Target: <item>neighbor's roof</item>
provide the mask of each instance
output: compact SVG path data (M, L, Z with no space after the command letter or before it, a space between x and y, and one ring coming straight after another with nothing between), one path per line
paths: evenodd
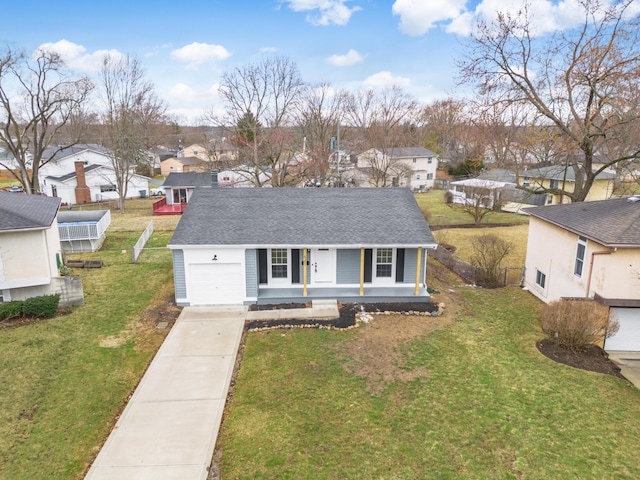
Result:
M188 187L207 186L211 186L212 178L211 173L188 172L171 172L164 181L162 185L164 187Z
M545 206L526 209L527 213L606 246L613 247L640 247L640 201L634 202L625 197L607 200Z
M60 176L48 176L45 178L61 182L65 182L76 177L77 175L76 170ZM92 165L85 165L84 170L85 174L97 169L104 167L104 165L90 164Z
M87 150L105 155L109 155L109 150L106 148L96 144L76 144L76 145L65 147L59 151L60 147L50 147L44 150L42 157L44 159L50 159L55 153L55 159L59 160L66 157L80 153Z
M190 157L172 157L168 158L162 162L165 162L169 160L174 160L184 165L192 165L205 164L207 163L200 158L192 156L188 156Z
M526 170L520 170L520 177L549 179L556 180L563 180L574 182L575 180L575 172L573 168L566 167L565 165L551 165L553 166L542 167ZM606 172L601 172L595 178L599 180L606 180L615 179L616 175Z
M406 188L253 188L248 189L198 188L194 193L170 241L169 246L192 245L320 246L427 246L437 244L410 190Z
M393 158L418 157L436 157L437 154L423 147L405 147L403 148L393 148L389 150L389 157Z
M20 193L0 192L0 231L28 229L38 229L50 227L55 219L61 202L61 198L36 195L32 195Z

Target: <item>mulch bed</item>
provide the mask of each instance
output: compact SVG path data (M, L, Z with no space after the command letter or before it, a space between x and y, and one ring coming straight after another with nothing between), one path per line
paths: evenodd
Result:
M438 310L437 304L427 302L405 303L345 303L339 302L338 306L340 318L327 320L305 319L256 320L246 322L245 327L250 330L268 328L295 326L299 327L302 326L329 327L341 329L352 327L356 322L356 314L362 312L382 312L386 311L401 312L417 311L422 312L433 312ZM283 304L286 306L276 305L252 305L249 310L270 310L283 308L305 308L306 304ZM298 305L293 307L289 305Z
M608 354L600 347L592 345L579 351L573 351L560 347L556 343L549 339L537 341L536 345L539 351L548 358L562 364L584 370L610 375L621 378L625 378L620 372L620 368L612 361L608 358Z

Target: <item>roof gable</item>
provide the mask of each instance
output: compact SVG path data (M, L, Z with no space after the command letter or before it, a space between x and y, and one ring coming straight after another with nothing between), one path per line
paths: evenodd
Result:
M607 246L614 247L640 247L640 202L631 202L627 197L607 200L545 206L526 209L528 214L546 221Z
M403 188L339 188L335 189L313 188L253 188L247 189L197 188L174 233L169 245L273 245L294 246L342 245L355 247L392 245L423 246L436 244L435 240L410 190Z
M0 231L28 229L40 229L50 227L56 217L61 201L59 198L25 194L4 192L0 192Z

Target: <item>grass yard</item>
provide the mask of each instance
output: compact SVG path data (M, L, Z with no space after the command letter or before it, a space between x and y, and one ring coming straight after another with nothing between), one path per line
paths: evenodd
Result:
M514 267L524 267L525 263L526 252L528 233L528 224L518 225L519 226L503 227L481 228L455 228L438 230L433 232L438 243L445 244L449 244L457 246L456 255L464 260L469 261L473 254L472 239L477 236L488 234L495 235L512 243L513 247L511 252L502 263L503 266Z
M71 256L87 259L98 258L103 260L104 266L98 269L75 269L72 273L82 275L86 306L76 308L69 314L18 327L0 329L0 479L79 479L99 450L111 427L167 333L159 330L143 314L149 305L164 304L172 294L171 256L169 251L164 249L145 251L136 265L131 264L131 248L148 222L138 217L143 210L143 200L127 202L131 207L124 215L114 211L104 246L100 252ZM156 224L156 231L148 242L148 247L163 247L169 242L172 231Z
M429 213L428 220L429 224L434 225L448 225L469 224L474 222L472 216L461 211L450 207L444 202L444 190L432 190L426 193L415 194L416 201L422 210ZM497 212L487 215L482 223L528 223L528 218L527 216L503 212Z
M423 318L426 323L450 316L450 324L429 333L399 340L392 346L399 357L388 360L396 379L384 377L390 370L381 365L381 371L360 369L363 349L377 349L373 338L384 339L385 335L369 335L376 330L392 332L403 329L405 316L377 317L368 325L348 331L296 329L249 333L243 358L234 393L227 409L218 445L222 478L299 479L333 479L586 478L640 478L637 452L640 445L640 392L621 379L575 369L551 361L538 352L534 343L541 338L537 315L540 304L533 296L517 288L485 290L457 286L458 281L437 282L449 274L432 265L429 274L439 276L430 283L443 290L434 300L447 302L445 317ZM383 388L372 390L370 386L385 379Z

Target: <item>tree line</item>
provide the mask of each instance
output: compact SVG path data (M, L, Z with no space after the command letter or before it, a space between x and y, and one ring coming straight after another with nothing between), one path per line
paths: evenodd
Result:
M224 167L241 170L258 185L282 186L306 180L320 185L339 184L341 152L360 152L373 148L382 153L380 163L371 165L374 173L384 177L391 166L387 154L395 147L420 146L433 150L462 173L473 173L489 158L496 166L517 169L538 165L558 165L575 177L576 190L566 191L557 187L542 190L583 202L597 175L610 167L620 171L633 165L640 154L638 101L640 66L639 17L628 0L608 4L592 0L580 1L582 20L572 28L546 33L539 30L526 1L520 10L500 12L491 20L480 21L465 42L465 52L457 59L459 79L452 79L452 87L468 86L474 95L447 98L423 104L397 85L381 90L337 91L329 83L309 84L303 80L295 62L284 56L271 55L223 73L218 91L223 104L209 107L200 122L203 127L215 127L216 137L197 138L207 146L214 161L223 138L238 152ZM72 145L87 137L88 127L112 153L114 169L120 173L116 186L123 200L132 167L146 162L146 150L158 144L162 133L176 138L187 135L158 96L136 57L105 57L98 78L75 77L56 53L41 50L30 55L7 46L0 57L0 142L16 159L19 166L16 177L29 193L39 191L38 169L51 159L41 155L53 145Z

